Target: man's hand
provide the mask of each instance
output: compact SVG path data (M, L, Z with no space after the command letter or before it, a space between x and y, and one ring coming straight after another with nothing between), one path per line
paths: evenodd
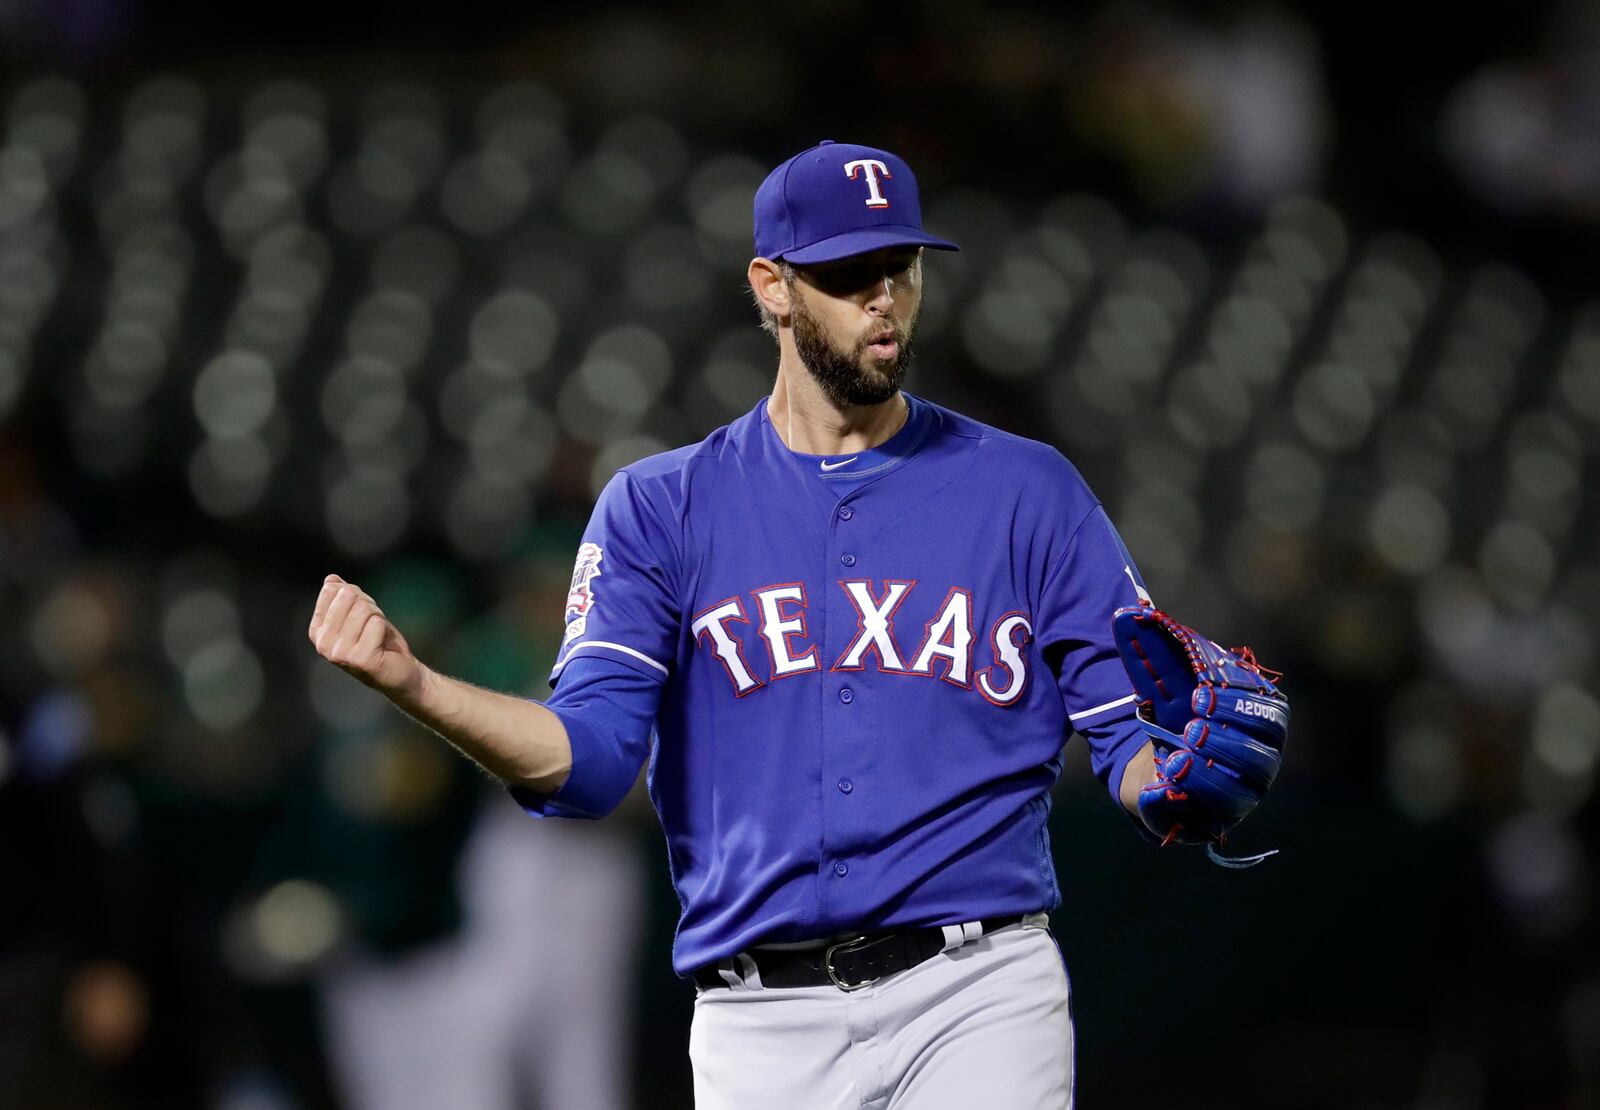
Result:
M493 692L433 672L418 661L401 633L390 623L373 599L356 585L331 574L325 579L307 632L319 655L388 697L400 709L435 732L491 774L510 785L524 787L537 794L554 795L572 771L572 752L564 725L554 712L532 700Z
M365 684L400 702L415 701L426 672L399 631L384 615L370 595L332 573L324 580L307 633L319 654Z

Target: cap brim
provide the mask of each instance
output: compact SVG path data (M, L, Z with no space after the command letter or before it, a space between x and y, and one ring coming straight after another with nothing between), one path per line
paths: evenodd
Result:
M830 262L882 249L901 246L918 246L941 250L956 251L960 249L957 245L914 228L886 227L855 230L783 253L782 258L790 263L802 265Z

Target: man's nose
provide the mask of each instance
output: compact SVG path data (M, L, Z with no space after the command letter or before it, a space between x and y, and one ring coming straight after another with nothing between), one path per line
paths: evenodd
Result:
M867 305L868 309L875 309L879 311L887 311L892 307L894 298L893 291L893 282L891 277L886 271L872 288Z

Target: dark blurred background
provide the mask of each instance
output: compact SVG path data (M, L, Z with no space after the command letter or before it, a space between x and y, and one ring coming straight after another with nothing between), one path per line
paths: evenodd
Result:
M770 165L826 136L890 147L919 171L928 226L965 249L929 260L914 391L1066 451L1102 496L1163 607L1284 671L1296 715L1285 779L1234 841L1283 854L1245 874L1134 838L1073 745L1052 821L1064 903L1053 922L1072 968L1084 1107L1572 1108L1600 1106L1600 965L1595 914L1600 583L1600 3L1496 2L1449 10L1376 3L861 3L536 6L0 0L0 1107L672 1108L690 1105L686 1044L692 992L667 965L676 907L654 818L638 799L598 826L529 821L476 771L313 654L303 631L324 573L364 584L434 666L496 688L542 695L576 543L594 494L620 464L692 440L745 411L769 388L776 360L743 291L753 190Z

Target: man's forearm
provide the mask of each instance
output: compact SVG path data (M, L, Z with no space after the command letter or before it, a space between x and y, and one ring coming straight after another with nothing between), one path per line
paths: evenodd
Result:
M1146 785L1156 780L1155 748L1153 742L1147 742L1126 765L1119 789L1119 801L1135 817L1139 816L1138 803L1141 789Z
M498 779L543 795L554 794L566 780L572 768L571 745L565 728L556 713L538 702L488 690L435 672L423 666L421 680L412 691L390 697L401 710L435 732Z

